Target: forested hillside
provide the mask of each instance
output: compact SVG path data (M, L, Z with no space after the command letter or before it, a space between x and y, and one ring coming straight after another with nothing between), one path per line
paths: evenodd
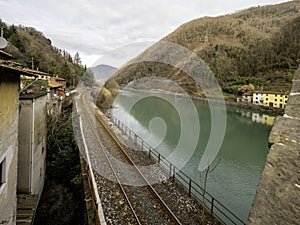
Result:
M4 37L8 40L9 44L4 50L9 53L16 57L16 60L20 63L29 68L32 68L65 78L67 81L67 85L73 84L74 81L76 85L80 81L81 77L85 70L85 67L81 63L80 57L78 53L72 57L67 51L59 49L53 46L52 45L51 40L46 38L41 32L36 30L35 28L22 26L8 25L0 20L0 27L4 28Z
M232 92L237 89L239 85L244 84L251 83L257 87L262 87L266 90L283 91L289 90L290 86L291 76L300 63L300 0L269 6L251 8L234 14L213 18L203 18L195 20L183 25L171 34L164 38L164 40L174 42L182 45L196 52L204 61L208 63L211 69L215 74L221 85L225 91ZM208 34L208 43L204 43L206 31Z
M207 17L196 19L181 26L161 40L178 44L194 52L204 60L215 75L226 96L234 97L248 90L242 86L254 87L255 90L285 91L289 91L293 74L298 67L300 62L300 1L296 0L276 5L271 5L251 8L227 15L216 17ZM196 95L204 94L196 87L192 87L192 81L184 73L173 67L157 63L141 62L142 63L133 64L123 68L116 72L114 76L106 83L104 92L109 96L108 91L115 94L115 90L110 90L111 83L115 82L121 86L135 79L146 76L153 75L165 77L179 82L184 89L189 93ZM157 57L165 57L168 53L152 46L143 53ZM99 97L99 106L104 100L103 95ZM114 89L117 85L113 85Z

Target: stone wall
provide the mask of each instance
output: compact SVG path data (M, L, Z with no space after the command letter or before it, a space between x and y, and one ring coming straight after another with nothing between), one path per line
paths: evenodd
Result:
M284 116L277 117L269 138L270 149L257 191L251 212L247 224L249 225L284 224L300 224L300 66L295 74L291 91L286 107Z

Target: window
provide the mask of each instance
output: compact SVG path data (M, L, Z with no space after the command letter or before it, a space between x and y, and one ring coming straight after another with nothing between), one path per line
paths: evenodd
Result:
M277 102L277 99L274 100Z
M275 97L277 97L277 94L275 94Z
M1 188L2 184L6 183L6 160L5 158L1 161L0 166L0 186Z
M268 98L265 99L268 101Z
M282 102L282 99L280 99L280 102Z

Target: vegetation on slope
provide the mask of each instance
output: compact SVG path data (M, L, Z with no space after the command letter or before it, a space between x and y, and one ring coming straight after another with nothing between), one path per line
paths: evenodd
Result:
M25 66L25 67L32 68L65 78L67 81L67 86L73 85L77 85L80 80L82 75L86 68L81 65L80 55L77 52L73 58L67 51L56 48L52 46L51 40L47 39L41 32L31 27L18 26L12 25L11 26L7 25L0 20L0 27L4 28L4 37L8 40L9 44L4 50L9 53L16 57L17 61Z
M233 14L216 17L207 17L196 19L181 26L161 40L178 44L194 52L199 56L207 63L217 79L224 92L229 94L238 95L242 94L248 88L240 88L244 86L249 85L257 90L282 91L289 91L291 84L292 75L297 68L300 62L300 15L300 0L296 0L280 4L250 8ZM121 86L128 84L128 82L142 77L155 75L165 77L179 82L184 89L189 93L196 95L201 95L203 94L198 87L193 86L194 82L183 72L169 65L163 65L160 63L142 62L129 65L120 69L110 80L114 80ZM143 53L157 57L166 57L168 53L163 51L152 46ZM99 107L104 101L101 96L98 102ZM106 84L105 88L109 90Z
M47 168L46 172L47 178L45 186L37 211L34 224L37 225L52 225L85 224L85 218L84 197L82 180L80 163L79 152L73 133L72 118L72 104L68 105L67 102L63 107L63 111L60 115L55 113L48 116L47 133L48 131L47 142Z

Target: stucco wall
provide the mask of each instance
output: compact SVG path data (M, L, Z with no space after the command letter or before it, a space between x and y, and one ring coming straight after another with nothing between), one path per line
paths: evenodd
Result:
M47 96L46 95L35 98L25 99L21 98L20 103L20 111L19 134L19 155L18 180L18 191L33 194L41 194L44 184L46 164L46 135L47 137L46 128L46 118L47 114L46 107Z
M249 225L284 224L300 224L300 140L300 67L295 74L291 91L287 104L284 116L277 117L269 138L269 142L271 147L269 152L260 182L258 187L257 192L249 218L248 223Z
M34 162L33 166L32 187L32 193L37 194L41 194L43 189L45 176L46 164L46 148L47 126L47 111L46 107L47 103L47 96L45 95L40 97L35 100L34 115L35 113L34 130L35 130L34 135L34 140L35 146L33 158Z
M30 193L31 177L30 173L31 169L31 145L32 141L31 137L32 127L32 100L30 99L28 100L20 100L20 105L19 110L20 108L19 119L19 135L18 139L19 143L18 162L18 191L22 193Z
M18 75L11 74L6 72L0 71L0 162L5 158L6 164L5 174L6 182L0 188L0 224L15 224L16 216L16 200L17 172L18 131L18 101L19 79Z

